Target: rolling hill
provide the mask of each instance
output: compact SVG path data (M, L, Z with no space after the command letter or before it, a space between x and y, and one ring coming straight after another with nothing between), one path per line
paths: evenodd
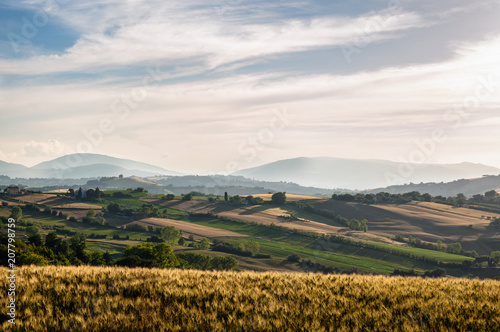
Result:
M303 157L293 159L282 160L252 168L241 170L234 174L262 181L282 181L293 182L303 186L309 186L323 188L370 189L384 187L406 183L435 182L445 182L467 178L476 178L486 174L500 175L500 169L480 164L467 163L453 164L425 164L421 165L407 176L400 176L408 165L401 163L379 160L359 160L323 157L317 158L309 158ZM396 183L396 179L403 183Z
M462 193L468 197L470 197L476 194L483 194L488 191L500 189L500 176L482 176L484 177L473 179L463 179L445 183L431 183L409 184L376 189L368 191L368 193L377 193L382 191L391 193L392 194L400 194L414 191L418 191L421 193L428 193L434 196L441 195L446 197L455 196L459 193Z
M6 175L10 177L27 177L30 173L30 169L25 166L20 164L10 163L2 161L0 161L0 175Z
M122 173L125 176L136 176L173 175L179 175L180 173L145 163L131 160L118 158L97 154L88 154L71 154L41 163L29 168L22 165L0 162L0 175L5 175L11 177L36 178L83 178L109 176L117 176Z

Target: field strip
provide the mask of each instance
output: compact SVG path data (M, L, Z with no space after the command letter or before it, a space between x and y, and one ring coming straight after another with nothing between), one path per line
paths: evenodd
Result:
M245 235L230 231L196 224L188 222L178 220L159 218L145 218L133 223L136 223L163 227L164 226L173 226L185 233L196 235L202 237L248 237Z

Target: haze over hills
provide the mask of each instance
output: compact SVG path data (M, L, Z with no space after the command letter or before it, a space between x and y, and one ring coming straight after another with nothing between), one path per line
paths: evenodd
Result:
M72 154L46 161L29 168L19 164L0 162L0 175L5 175L10 177L35 178L83 178L109 176L115 176L122 174L125 176L141 176L168 175L179 175L180 173L145 163L97 154Z
M361 160L324 157L314 158L302 157L293 159L282 160L252 168L241 170L233 174L263 181L287 181L296 183L300 185L324 188L344 188L353 190L357 189L361 190L366 189L381 188L393 185L427 182L447 182L467 178L476 178L486 175L500 175L500 169L486 165L469 163L451 164L423 164L416 167L412 165L390 161L376 160Z
M410 184L391 186L384 188L380 188L367 191L367 193L377 193L382 191L394 194L401 194L416 191L423 193L428 193L434 196L440 195L446 197L455 196L459 193L461 193L468 197L471 197L476 194L483 194L488 191L495 190L500 191L500 176L484 176L486 177L471 179L463 179L445 183L430 183Z
M188 190L191 186L203 191L203 187L210 188L223 186L248 188L252 187L301 194L319 194L326 195L335 189L352 190L369 190L373 192L387 191L393 193L401 193L415 190L436 195L453 196L460 192L469 195L499 188L497 184L499 177L493 176L482 178L483 175L500 175L500 169L480 164L466 163L442 165L434 164L422 165L412 170L411 165L381 160L359 160L335 158L308 158L304 157L279 161L252 168L241 170L230 176L183 176L179 173L141 162L96 154L72 154L41 163L29 168L22 165L0 161L0 174L14 178L77 179L81 178L96 179L103 177L115 177L121 174L127 177L145 177L164 186L171 185ZM169 175L165 178L153 178L159 175ZM459 179L471 179L457 181Z

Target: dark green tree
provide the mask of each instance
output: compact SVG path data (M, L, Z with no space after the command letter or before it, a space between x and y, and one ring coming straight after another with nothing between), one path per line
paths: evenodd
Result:
M100 199L102 194L101 190L97 187L96 187L94 196L96 200L97 199Z
M12 208L10 218L12 218L17 222L21 221L23 214L22 215L22 210L20 206L16 206Z
M278 193L274 193L271 198L273 203L279 205L284 205L286 202L286 192L276 192Z
M238 263L238 262L234 257L228 256L217 256L213 258L212 259L210 263L210 267L215 270L231 270L237 267Z
M83 192L81 187L80 186L78 192L77 190L76 198L77 200L81 200L83 196Z

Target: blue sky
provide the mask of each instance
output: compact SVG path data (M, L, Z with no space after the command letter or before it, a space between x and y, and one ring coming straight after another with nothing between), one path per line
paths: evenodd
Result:
M468 161L500 166L498 129L500 125L500 5L498 1L261 1L223 0L207 3L200 0L174 1L107 1L0 1L0 160L31 165L69 153L91 152L138 160L186 173L225 173L277 160L302 156L322 156L444 163Z

